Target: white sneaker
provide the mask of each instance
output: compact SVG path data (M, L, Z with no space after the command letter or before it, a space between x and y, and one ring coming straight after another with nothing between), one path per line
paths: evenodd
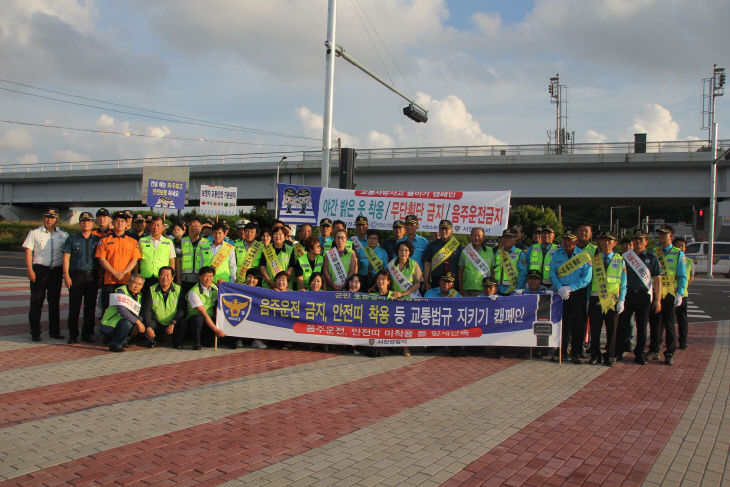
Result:
M267 345L263 343L263 341L259 339L255 339L252 341L252 345L254 348L261 349L266 349L267 347Z

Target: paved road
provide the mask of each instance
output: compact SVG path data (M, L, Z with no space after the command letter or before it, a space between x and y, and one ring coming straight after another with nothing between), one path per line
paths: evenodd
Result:
M622 364L612 367L552 363L548 361L444 356L435 351L420 351L412 357L392 356L373 359L343 351L332 353L304 350L189 350L130 348L125 353L111 354L100 345L67 345L44 334L40 345L27 340L27 280L15 276L0 279L0 485L167 485L286 486L527 485L564 486L635 485L730 485L728 401L730 392L730 320L719 300L730 288L713 283L697 284L696 308L713 318L691 319L689 349L677 353L675 366Z

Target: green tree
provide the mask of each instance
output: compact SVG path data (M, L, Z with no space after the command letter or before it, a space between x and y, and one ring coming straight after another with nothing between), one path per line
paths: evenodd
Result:
M522 224L525 236L522 241L531 243L531 234L535 228L550 225L555 231L558 237L563 233L563 225L558 219L554 211L550 208L546 208L542 209L535 206L527 205L513 207L510 211L509 225Z

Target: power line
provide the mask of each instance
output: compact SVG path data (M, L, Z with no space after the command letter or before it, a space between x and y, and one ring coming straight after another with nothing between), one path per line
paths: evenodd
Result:
M36 127L58 129L81 132L115 135L122 135L128 137L135 137L187 141L198 142L215 143L245 145L279 147L289 147L300 148L315 149L318 147L300 145L284 144L273 144L243 141L234 141L222 139L192 138L193 137L159 136L129 132L124 132L112 130L89 129L48 124L46 124L0 119L0 122L5 123Z
M224 130L254 133L264 135L288 138L294 138L319 141L319 139L303 136L263 130L246 127L233 124L221 123L172 114L126 105L120 104L92 98L60 92L0 78L0 81L51 93L102 103L108 105L112 105L164 115L164 117L160 116L122 110L117 109L106 106L102 106L62 99L9 88L0 86L0 89L5 91L78 106L103 110L123 114L165 121L199 126Z

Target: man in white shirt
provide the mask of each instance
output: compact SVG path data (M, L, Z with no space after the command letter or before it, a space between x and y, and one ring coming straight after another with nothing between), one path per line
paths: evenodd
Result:
M60 316L59 305L63 274L62 269L63 257L61 249L69 234L55 227L59 216L57 209L49 208L43 215L43 225L30 231L24 242L27 273L30 283L30 303L29 318L31 338L35 342L41 341L41 332L40 319L44 300L47 295L48 307L49 333L51 338L61 339L65 338L60 334Z

